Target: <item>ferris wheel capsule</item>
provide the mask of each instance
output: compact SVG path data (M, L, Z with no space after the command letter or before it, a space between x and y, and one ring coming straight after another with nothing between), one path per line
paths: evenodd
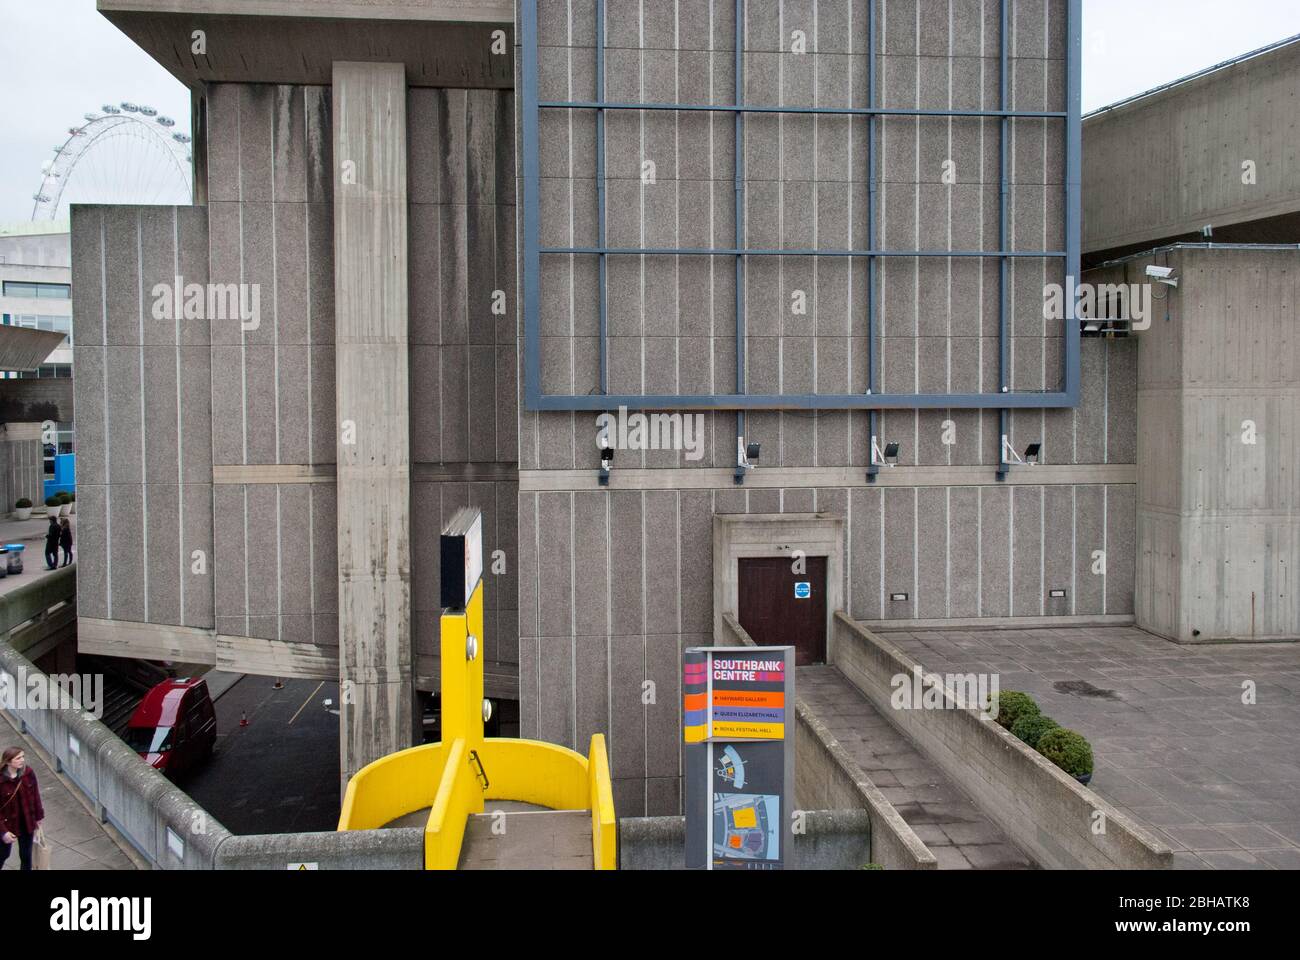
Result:
M156 109L145 105L139 105L139 112L143 115L149 117L153 117L157 116L158 112Z
M110 104L102 105L102 111L107 114L120 114L122 111L116 106Z
M122 101L121 106L122 110L131 113L138 113L140 110L139 106L134 103L126 101Z
M175 121L169 117L165 116L160 116L156 118L156 122L160 125L168 128L175 126Z

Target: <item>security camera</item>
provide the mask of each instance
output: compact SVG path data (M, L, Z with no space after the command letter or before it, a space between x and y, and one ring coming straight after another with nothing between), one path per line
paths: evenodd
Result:
M1156 280L1156 282L1177 288L1179 284L1179 279L1173 276L1174 272L1173 268L1150 265L1146 267L1146 275Z

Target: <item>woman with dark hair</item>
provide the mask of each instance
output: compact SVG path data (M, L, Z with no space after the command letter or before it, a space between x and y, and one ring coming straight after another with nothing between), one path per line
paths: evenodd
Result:
M66 518L61 518L61 529L59 543L63 551L63 566L68 566L72 559L73 535L69 520Z
M32 870L32 849L34 837L38 834L45 815L34 770L26 766L24 750L20 747L9 747L0 758L0 869L5 864L15 841L19 848L21 870Z

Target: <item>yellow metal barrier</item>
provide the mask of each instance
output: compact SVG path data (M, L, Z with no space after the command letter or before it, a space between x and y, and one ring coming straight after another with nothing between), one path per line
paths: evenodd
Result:
M450 746L437 795L431 808L425 831L425 867L430 870L455 870L458 865L467 820L470 815L483 812L483 793L471 764L470 752L465 740L457 740Z
M617 869L617 829L604 735L592 736L588 758L565 747L540 741L484 738L482 644L483 618L483 585L480 581L464 611L445 611L441 619L442 721L444 742L401 751L373 762L354 775L347 786L338 830L376 829L413 812L428 808L425 836L425 869L457 869L469 816L483 812L485 799L523 802L557 810L591 810L593 865L598 870Z
M339 831L377 829L403 816L430 807L433 803L443 767L443 744L436 743L405 750L376 760L359 771L349 781L344 798L338 827Z
M617 829L612 792L612 787L603 734L595 734L591 740L588 762L588 799L591 811L593 846L593 865L596 870L617 870Z

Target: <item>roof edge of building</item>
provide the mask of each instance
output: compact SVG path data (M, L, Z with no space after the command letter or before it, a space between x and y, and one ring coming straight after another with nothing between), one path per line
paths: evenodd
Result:
M1101 107L1084 115L1082 120L1086 121L1103 116L1200 80L1227 69L1295 45L1300 45L1300 33L1202 69L1188 75Z

